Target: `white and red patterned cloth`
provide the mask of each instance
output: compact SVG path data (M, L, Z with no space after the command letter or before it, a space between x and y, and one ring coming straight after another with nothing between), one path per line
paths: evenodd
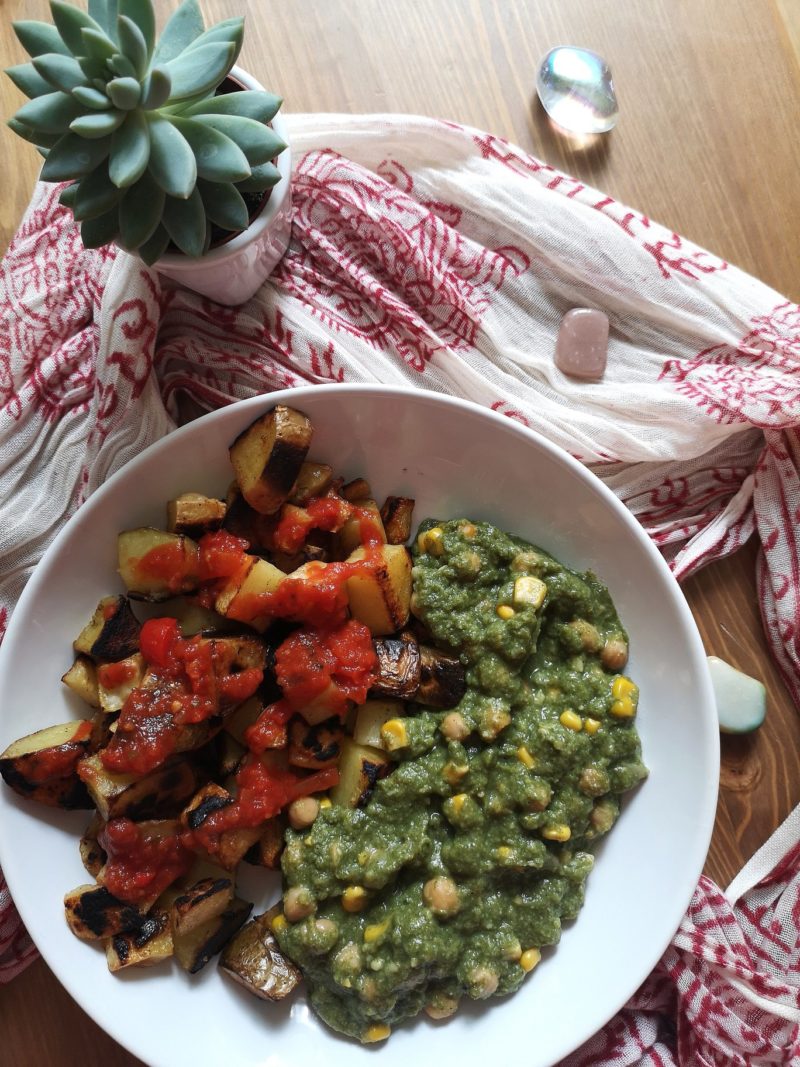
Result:
M85 251L54 187L41 184L3 263L0 278L0 499L14 501L0 529L0 637L32 568L64 520L107 476L176 424L181 394L203 409L296 383L335 381L399 383L463 396L533 427L583 460L621 497L659 545L680 579L736 550L754 531L760 536L759 591L765 628L790 692L800 701L800 309L749 276L657 224L491 135L415 116L289 116L295 161L293 243L279 269L250 303L234 310L164 285L136 260L113 250ZM631 1004L570 1064L787 1064L800 1055L800 819L795 812L751 889L739 900L702 880L683 924L656 971ZM602 382L587 385L565 377L553 364L555 337L563 313L579 305L605 310L611 324L608 369ZM33 955L0 881L0 979L12 977Z

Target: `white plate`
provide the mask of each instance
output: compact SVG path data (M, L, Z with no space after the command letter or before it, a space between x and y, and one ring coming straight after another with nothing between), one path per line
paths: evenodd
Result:
M519 424L473 405L427 393L380 387L325 386L286 391L238 403L191 424L149 448L97 492L62 531L28 583L0 651L0 750L14 738L81 713L58 679L70 663L70 644L102 596L119 590L114 547L118 531L144 524L163 524L165 501L184 490L223 493L231 478L226 447L258 414L280 401L306 410L316 427L311 456L331 462L344 476L365 475L381 500L388 493L416 497L416 520L427 516L484 518L538 543L571 567L592 568L606 581L633 642L630 672L641 688L639 726L651 778L627 801L620 822L599 850L584 910L515 996L468 1007L445 1025L423 1020L400 1028L380 1050L337 1038L312 1016L302 995L277 1006L260 1002L221 975L213 963L193 979L173 965L112 977L99 947L80 942L69 933L62 915L62 894L88 880L79 858L78 837L89 815L53 812L0 789L0 862L28 929L47 962L71 995L115 1039L152 1067L360 1067L364 1065L433 1067L457 1058L460 1067L483 1067L504 1052L532 1067L551 1065L587 1039L613 1015L650 972L677 928L699 876L713 829L719 765L718 731L702 645L683 596L658 553L625 508L581 465ZM243 886L259 908L278 896L276 880L259 890L256 871Z

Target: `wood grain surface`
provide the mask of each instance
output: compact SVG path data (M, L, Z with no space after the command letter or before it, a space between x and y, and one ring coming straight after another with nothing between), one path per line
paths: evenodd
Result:
M624 201L756 276L793 300L800 298L800 138L796 137L800 96L800 3L792 0L522 0L204 0L207 23L244 11L247 15L246 42L240 62L284 98L286 111L407 112L449 118L503 135L539 157ZM719 808L706 872L723 886L800 800L800 722L766 649L759 618L754 577L756 546L752 543L733 558L708 568L684 586L708 650L765 681L769 695L767 725L750 738L724 738ZM138 1062L106 1036L68 997L41 961L0 992L0 1062L6 1067L131 1067ZM538 105L534 88L538 62L549 48L567 42L600 51L612 65L621 109L620 123L612 135L579 148L554 131ZM0 247L6 247L27 205L40 161L35 151L0 128ZM0 55L4 67L25 59L9 27L13 18L47 18L46 0L0 0ZM6 78L0 79L0 111L8 118L23 100ZM155 0L162 20L173 4Z

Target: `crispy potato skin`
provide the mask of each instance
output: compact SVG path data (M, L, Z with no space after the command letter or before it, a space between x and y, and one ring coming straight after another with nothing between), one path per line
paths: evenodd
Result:
M301 973L294 963L281 953L270 926L271 920L280 910L280 906L276 906L243 926L227 945L220 959L219 966L224 972L254 995L265 1000L275 1001L283 999L293 991L302 979Z
M310 421L303 413L282 405L278 405L247 428L232 444L229 451L231 461L241 493L253 509L263 515L273 515L287 499L296 483L311 442L313 431Z

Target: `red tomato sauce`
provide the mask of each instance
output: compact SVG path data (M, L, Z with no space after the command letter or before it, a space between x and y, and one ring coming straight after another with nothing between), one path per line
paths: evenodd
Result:
M272 749L285 747L288 742L287 725L289 720L294 713L294 709L285 700L281 700L267 706L253 724L245 729L244 734L245 743L252 753L259 755L268 749Z
M301 629L290 635L278 648L275 655L276 677L287 703L295 710L300 711L324 695L331 715L344 716L353 703L362 703L366 700L367 692L377 678L377 659L370 632L364 624L351 619L335 628L324 630L313 628Z
M182 830L163 836L143 833L141 827L127 818L111 819L98 836L98 842L108 855L103 874L104 885L113 895L126 902L139 904L157 897L177 879L189 871L195 856L189 847Z
M130 661L124 660L115 663L103 664L97 670L98 682L106 689L115 689L136 676L138 667Z
M22 776L35 784L41 784L54 779L67 777L75 772L78 762L85 754L84 741L88 739L92 732L92 724L87 719L76 724L75 731L69 741L59 745L26 754L17 758L16 765Z
M143 579L161 581L170 592L177 593L183 589L187 579L193 570L191 558L187 558L183 542L173 541L152 548L135 562L135 570Z
M352 505L340 498L333 495L313 498L302 508L289 505L284 508L273 535L273 544L276 549L288 553L294 553L299 550L312 530L317 529L328 532L335 532L341 529L352 513Z

